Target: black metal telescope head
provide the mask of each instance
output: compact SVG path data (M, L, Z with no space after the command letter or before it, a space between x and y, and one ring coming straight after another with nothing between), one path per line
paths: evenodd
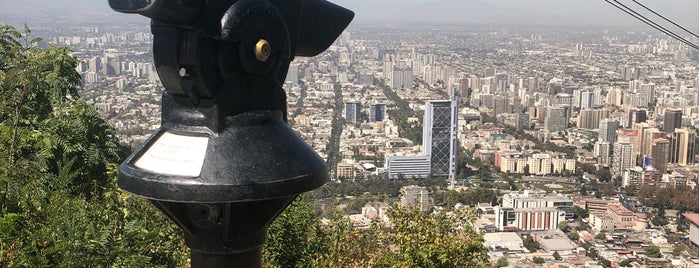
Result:
M324 161L286 125L286 95L282 87L290 62L297 56L314 56L327 49L354 17L352 12L324 0L109 0L110 7L119 12L140 14L152 19L153 51L156 68L166 90L162 103L162 126L120 166L119 185L124 190L147 198L185 231L185 239L192 252L192 266L217 266L211 259L224 260L231 256L259 256L259 249L264 240L267 226L298 194L322 186L329 178ZM230 263L218 263L224 267Z

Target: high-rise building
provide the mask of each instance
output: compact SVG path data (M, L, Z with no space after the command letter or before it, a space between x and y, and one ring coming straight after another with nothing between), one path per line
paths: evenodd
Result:
M614 143L616 139L616 132L619 126L619 122L616 120L604 119L600 121L599 128L599 140L605 142Z
M401 187L401 197L400 201L401 207L417 209L421 211L427 211L430 209L429 204L429 194L428 190L424 187L413 185L408 186Z
M599 164L608 166L610 163L611 144L609 142L599 141L594 145L594 156L598 158L598 162Z
M546 115L544 123L544 129L548 132L553 132L564 131L568 126L568 119L566 116L566 109L562 107L549 107L546 111Z
M373 104L370 106L369 121L372 122L380 122L384 120L385 118L385 104Z
M678 109L667 109L664 114L663 129L665 132L672 133L678 128L681 128L682 120L682 110Z
M288 72L286 77L286 81L291 83L297 85L299 81L299 64L295 63L293 63L289 65L289 67Z
M669 154L669 162L672 163L684 165L690 165L694 163L695 146L696 132L694 129L686 128L682 128L678 129L675 129L673 133L670 135Z
M405 67L407 68L394 68L392 72L390 81L391 83L391 87L395 89L408 88L412 88L413 84L413 69Z
M609 118L610 111L606 109L584 109L580 111L578 119L578 127L585 129L595 129L599 128L601 119Z
M431 101L426 104L423 123L423 154L431 156L431 174L434 176L448 176L453 180L456 172L457 125L458 115L457 105L458 99L455 95L452 100L435 101Z
M646 110L641 110L633 109L629 111L628 119L628 123L626 127L631 128L636 123L642 123L646 121L647 117Z
M666 139L655 139L651 144L651 151L650 155L651 161L651 165L657 170L662 173L667 173L667 166L669 151L669 141Z
M552 160L550 154L533 154L528 159L529 173L537 175L548 175L552 173Z
M361 103L359 102L346 102L345 105L345 118L348 123L356 123L361 122Z
M613 176L622 176L625 170L630 168L634 166L635 160L633 156L633 145L627 142L616 142L613 147L613 152L612 167L610 171Z

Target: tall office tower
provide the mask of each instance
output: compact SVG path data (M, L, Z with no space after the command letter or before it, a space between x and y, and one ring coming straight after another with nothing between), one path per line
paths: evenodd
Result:
M413 84L413 72L411 68L405 67L407 68L394 68L391 75L391 87L395 89L412 88Z
M385 104L372 104L370 107L369 121L372 122L380 122L384 120L385 118Z
M356 123L361 122L361 103L359 102L346 102L345 105L345 118L348 123Z
M556 95L556 97L557 103L560 105L564 105L573 106L573 95L566 93L560 93Z
M617 106L621 106L623 103L623 89L619 88L611 88L608 90L608 94L606 98L606 103L612 105Z
M646 110L641 110L633 109L629 111L628 119L628 123L627 127L630 128L636 123L642 123L646 121L647 119Z
M606 109L584 109L580 111L578 119L578 128L589 129L595 129L599 128L601 119L609 118L610 111Z
M566 109L562 107L550 107L546 109L546 115L544 123L544 127L545 131L549 132L553 132L564 131L568 126L568 119L566 116Z
M298 63L294 63L289 65L289 69L287 74L286 79L287 82L291 82L292 84L297 85L299 81L299 65Z
M579 103L576 103L578 108L583 109L587 109L593 107L594 101L594 95L592 90L590 89L583 89L577 92L578 96Z
M510 108L510 104L507 97L498 95L494 95L493 98L492 109L494 114L496 115L505 113L509 113L513 112L508 108Z
M618 142L613 145L613 155L611 173L614 177L618 176L622 176L625 170L631 168L634 164L635 160L633 156L633 145L627 142Z
M695 146L696 132L694 129L686 128L680 128L682 129L677 129L670 135L669 154L669 162L672 163L684 165L690 165L694 163Z
M672 133L678 128L681 128L682 118L682 110L678 109L667 109L664 114L663 129L665 132Z
M616 130L617 130L619 126L619 122L616 120L606 119L604 119L600 121L599 128L599 140L605 142L614 143L616 139Z
M599 141L595 143L594 148L594 155L598 160L598 164L599 164L607 166L611 163L610 159L611 145L609 142Z
M651 164L654 168L662 173L667 173L667 166L669 151L669 141L666 139L655 139L651 144L651 151L650 156L651 160Z
M527 82L527 89L531 92L537 91L538 89L539 84L538 83L538 79L534 77L528 77Z
M423 153L430 156L431 160L431 174L434 176L448 176L453 180L456 173L457 124L458 114L457 103L458 99L455 95L452 100L435 101L431 101L426 104L423 123Z
M640 155L643 156L650 156L651 154L651 146L653 142L657 139L666 139L668 134L668 133L661 131L657 128L653 127L654 128L649 128L644 130L643 137L644 140L640 144L642 148L641 147Z

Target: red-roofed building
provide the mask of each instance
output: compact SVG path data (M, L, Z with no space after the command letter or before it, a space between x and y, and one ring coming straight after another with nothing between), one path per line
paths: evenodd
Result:
M690 225L689 240L694 244L699 246L699 214L693 213L684 213L683 216L690 221Z

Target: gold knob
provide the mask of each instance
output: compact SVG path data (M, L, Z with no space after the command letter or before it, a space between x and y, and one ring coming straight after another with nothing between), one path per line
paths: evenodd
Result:
M257 43L255 47L255 55L257 60L263 62L268 60L271 54L271 47L267 40L261 39L257 42Z

